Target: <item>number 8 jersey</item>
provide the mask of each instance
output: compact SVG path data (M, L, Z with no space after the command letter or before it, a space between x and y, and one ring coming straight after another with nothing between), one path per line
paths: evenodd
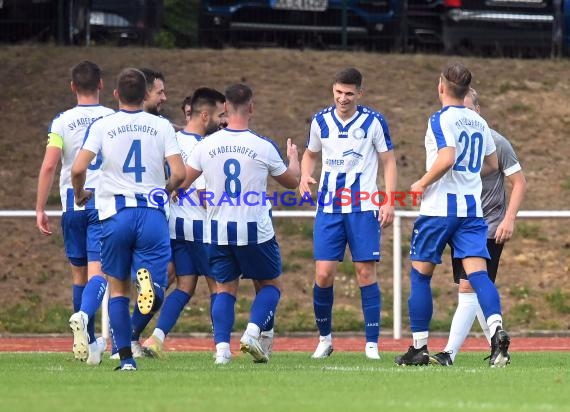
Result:
M441 178L426 188L423 194L420 209L420 215L429 216L483 217L481 202L481 192L482 186L480 173L484 157L493 153L496 149L490 130L485 120L474 111L462 106L446 106L430 117L425 138L426 156L426 170L430 170L436 159L439 150L446 147L455 147L455 164Z
M180 153L174 129L167 119L141 111L120 111L93 122L87 131L83 148L94 153L102 152L102 162L99 186L96 196L100 220L104 220L126 207L147 207L163 209L168 206L168 199L165 195L164 189L166 180L165 173L165 157Z

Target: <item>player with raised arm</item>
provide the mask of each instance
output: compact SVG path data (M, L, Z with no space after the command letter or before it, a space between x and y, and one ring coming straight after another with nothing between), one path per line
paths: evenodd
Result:
M453 247L453 257L461 260L468 279L476 294L492 336L490 367L504 367L509 360L508 349L511 340L502 327L501 302L497 289L488 276L486 262L489 257L486 245L487 225L484 219L481 204L481 170L484 165L489 170L498 169L498 163L495 146L489 127L483 118L463 105L464 99L469 90L472 76L470 71L458 62L446 66L439 78L438 93L443 108L430 117L425 138L426 156L426 173L411 186L411 191L422 193L420 215L415 222L411 239L410 256L411 261L410 281L411 285L408 304L413 343L405 354L396 356L395 363L399 365L425 365L429 363L428 339L429 327L433 312L433 301L430 282L436 265L441 263L441 255L447 243Z
M225 91L226 101L225 105L228 121L228 127L213 134L197 144L189 159L188 181L192 182L203 174L208 192L213 199L208 203L205 236L210 245L209 255L210 273L217 281L217 294L212 310L216 348L215 364L227 364L231 361L230 336L235 318L235 304L240 276L258 281L259 289L252 303L249 322L240 342L242 351L250 353L256 362L267 362L268 357L260 343L260 334L273 320L281 293L281 258L270 215L271 203L263 200L255 201L246 195L253 192L262 198L267 189L267 175L273 176L277 182L288 188L296 188L299 182L300 170L296 146L288 138L287 147L288 166L283 162L277 146L269 139L258 135L249 129L249 122L254 110L252 90L247 85L235 84Z
M482 208L484 217L489 227L487 235L487 248L491 257L487 262L487 269L489 277L494 283L496 278L503 246L513 235L516 216L526 191L526 180L516 154L510 142L495 130L491 129L491 133L496 147L499 169L492 172L482 177ZM459 286L458 295L458 304L452 322L448 341L444 350L430 357L430 363L445 366L451 366L471 328L475 317L477 317L480 325L490 345L492 345L490 331L476 296L467 279L461 260L452 257L453 274L454 280ZM464 100L464 106L480 114L479 96L471 87ZM508 203L506 199L505 180L508 180L512 187Z
M73 350L75 358L93 365L99 364L107 343L103 337L95 339L95 326L94 317L101 304L107 284L106 278L102 275L100 259L100 239L101 233L95 199L82 206L74 205L71 178L71 168L74 160L82 145L87 128L96 119L114 113L115 110L99 105L99 93L103 86L100 68L94 62L84 61L71 68L71 90L77 97L77 106L59 114L52 122L48 135L48 141L42 166L39 174L36 207L37 226L43 235L50 236L52 231L45 209L60 158L62 163L59 185L63 212L61 223L66 254L71 266L73 288L72 292L74 313L69 322L74 335ZM95 191L98 184L101 160L99 156L88 168L85 186Z
M206 217L206 210L201 204L198 194L206 189L203 175L191 185L184 183L181 188L184 192L171 201L169 222L172 256L176 273L176 288L166 298L153 333L142 345L146 354L152 357L161 357L163 344L166 336L175 325L183 309L194 294L199 277L204 276L210 292L210 311L216 295L216 282L209 274L207 246L204 242L203 228ZM186 164L197 143L206 136L218 131L222 122L225 121L224 95L215 89L201 87L183 101L182 108L187 120L185 128L177 133L177 139L183 160Z
M365 347L365 356L370 359L379 359L378 344L380 325L381 295L376 272L376 262L380 260L380 242L381 228L389 227L394 217L394 205L389 201L380 207L371 200L372 194L378 192L376 181L379 161L383 164L385 193L390 194L396 189L397 168L387 122L381 114L357 103L363 94L361 73L356 68L347 68L336 74L332 87L334 105L317 113L311 123L307 147L303 155L301 167L302 175L299 190L302 196L310 195L310 185L317 183L312 176L315 169L318 153L322 151L322 167L319 189L317 212L314 224L314 257L316 261L315 282L313 289L314 313L320 336L313 358L326 358L333 352L332 331L332 311L334 296L333 287L339 261L343 261L347 243L350 249L360 290L366 340ZM347 202L341 199L342 195L351 200Z
M72 180L76 204L82 205L89 201L94 192L84 189L86 169L97 153L101 152L102 156L100 183L95 195L101 222L101 250L102 270L108 276L110 289L109 313L113 337L120 356L120 370L137 370L131 347L131 317L129 311L131 280L131 267L139 268L136 276L141 278L137 306L143 315L153 310L154 296L152 280L164 285L170 253L168 226L165 213L168 202L163 198L156 198L159 194L176 190L185 178L185 170L173 128L167 120L144 112L142 107L146 92L146 83L143 73L136 69L127 68L118 75L115 96L119 101L119 112L93 122L87 133L85 141L72 167ZM164 170L165 160L169 163L171 174L165 185Z

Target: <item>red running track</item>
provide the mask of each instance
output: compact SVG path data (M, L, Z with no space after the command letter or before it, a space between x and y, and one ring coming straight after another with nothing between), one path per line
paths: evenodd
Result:
M25 337L11 336L9 337L0 337L0 352L66 352L71 351L72 337ZM511 339L510 351L570 351L570 337L515 337ZM214 351L213 337L168 337L165 343L165 351ZM276 337L274 343L274 351L282 351L312 352L318 343L316 337ZM359 352L364 350L364 337L358 336L356 337L336 337L333 339L335 351ZM379 348L380 352L393 351L405 351L411 343L411 338L405 338L398 340L380 337ZM488 345L485 338L479 338L469 337L461 349L465 351L489 351ZM444 348L447 338L441 337L429 337L429 347L434 351L438 351ZM239 337L235 336L232 339L232 351L239 351Z

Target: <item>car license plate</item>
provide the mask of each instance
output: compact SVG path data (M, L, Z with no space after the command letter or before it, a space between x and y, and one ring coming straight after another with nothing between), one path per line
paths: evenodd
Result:
M323 11L327 9L328 5L328 0L272 0L271 2L274 9L298 10L307 11Z

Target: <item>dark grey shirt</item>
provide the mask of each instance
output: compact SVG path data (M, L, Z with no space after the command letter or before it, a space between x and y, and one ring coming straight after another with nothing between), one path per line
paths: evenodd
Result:
M488 225L488 238L493 238L498 226L505 216L507 206L505 188L504 177L509 176L521 170L521 166L510 142L504 137L494 130L490 130L496 146L496 151L498 159L499 169L482 178L482 193L481 195L484 217Z

